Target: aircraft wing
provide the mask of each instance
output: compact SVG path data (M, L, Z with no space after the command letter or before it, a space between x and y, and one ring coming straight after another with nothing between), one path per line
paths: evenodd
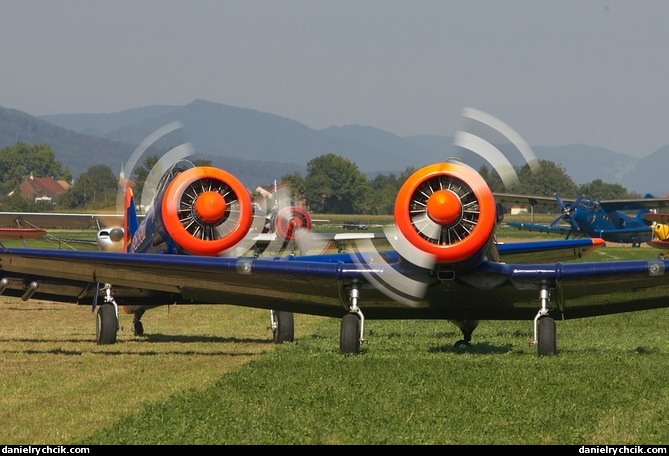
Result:
M109 283L120 287L154 292L163 299L167 296L176 296L179 302L230 304L325 316L344 316L347 312L347 298L341 294L343 284L355 282L360 284L360 306L369 318L523 319L535 315L541 284L548 281L557 283L554 312L562 318L574 318L626 311L665 307L669 294L669 281L665 272L669 265L669 260L627 261L579 263L501 263L485 261L455 280L440 281L427 271L415 269L388 256L388 262L362 260L356 255L338 254L283 258L237 258L186 256L18 248L0 252L0 267L4 278L3 287L17 286L18 280L30 281L38 293L41 279L91 287L98 283ZM423 295L400 299L393 295L393 288L407 290L401 282L409 280L428 285Z
M603 210L607 212L620 211L628 211L646 209L660 209L669 207L669 198L638 198L634 199L622 199L600 200L597 201ZM530 205L545 204L554 205L558 202L555 197L539 196L516 194L500 193L494 193L494 196L497 201L509 204L526 205ZM575 199L561 198L565 204L575 203Z
M579 236L580 234L574 231L570 227L561 225L556 225L553 227L546 225L529 223L515 222L505 222L507 226L516 228L520 230L524 230L552 234L570 235Z
M74 229L99 229L103 227L123 225L123 215L109 214L59 213L48 212L42 213L18 212L0 212L0 226L9 227L55 228Z
M548 197L517 194L501 193L494 193L495 200L509 204L524 205L529 205L533 206L539 204L546 204L555 205L556 201L555 197ZM562 199L566 203L570 203L576 200Z
M657 240L650 240L652 241L647 241L646 244L654 248L660 249L669 250L669 241Z
M654 213L650 212L642 215L642 218L651 222L653 222L665 224L669 224L669 213Z
M584 257L596 249L605 245L604 240L596 238L579 238L581 239L561 240L546 240L531 242L497 243L497 247L500 257L500 261L507 263L550 262L561 261L569 261L579 259Z
M31 239L43 236L48 233L44 230L36 228L27 228L11 227L9 228L0 228L0 239L10 240L20 240Z
M602 209L607 212L617 211L638 210L647 209L645 210L669 208L669 198L642 198L638 199L631 199L609 200L598 201Z

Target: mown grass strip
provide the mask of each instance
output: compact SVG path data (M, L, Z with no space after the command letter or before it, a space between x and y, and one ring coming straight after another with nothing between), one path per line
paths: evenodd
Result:
M338 321L331 319L322 321L313 334L251 361L203 390L176 394L165 401L149 404L139 413L128 416L76 443L90 444L639 444L666 444L669 440L669 371L665 370L669 357L663 322L669 317L668 309L558 323L560 355L540 358L528 343L531 336L531 322L484 322L475 333L474 345L465 353L452 348L459 335L456 329L444 321L368 321L368 340L361 356L343 356L338 353Z

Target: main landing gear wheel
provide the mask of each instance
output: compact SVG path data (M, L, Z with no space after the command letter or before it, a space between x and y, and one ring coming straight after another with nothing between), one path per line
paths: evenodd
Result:
M104 304L100 306L99 305L96 316L96 341L98 345L114 344L116 342L118 327L118 319L115 308L112 304Z
M361 322L359 317L353 313L349 313L342 318L340 330L340 353L345 354L358 354L360 351L360 338Z
M538 321L538 327L537 329L538 333L537 337L538 351L538 356L550 356L558 354L557 352L556 321L552 318L547 316L541 316Z
M292 312L280 311L274 311L274 317L276 321L276 326L273 330L273 343L294 342L294 316Z

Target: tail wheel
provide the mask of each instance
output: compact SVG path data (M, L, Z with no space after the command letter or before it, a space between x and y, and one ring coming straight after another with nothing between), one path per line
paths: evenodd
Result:
M176 176L166 189L162 209L163 222L167 231L174 241L186 252L199 255L217 255L239 243L249 231L253 218L253 212L249 194L238 179L225 171L210 167L197 167L185 171Z
M275 222L275 232L283 239L289 241L294 240L296 233L300 230L311 230L311 220L307 211L300 207L292 206L281 209L278 213Z
M479 250L491 239L496 221L497 211L493 194L483 178L471 168L461 163L445 162L418 169L402 186L396 199L394 211L395 222L403 235L412 245L423 251L433 254L438 262L451 262L465 260Z

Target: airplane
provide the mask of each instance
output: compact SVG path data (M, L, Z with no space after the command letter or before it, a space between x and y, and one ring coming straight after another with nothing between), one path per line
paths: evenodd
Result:
M654 238L646 242L650 246L656 248L665 250L666 251L660 254L660 258L664 258L669 252L669 213L650 212L650 213L643 214L643 218L651 223L651 228L654 234Z
M631 199L605 200L593 200L587 199L582 195L575 199L563 199L556 193L553 198L547 197L500 193L495 193L496 200L508 204L529 204L533 212L534 205L541 204L554 204L556 200L561 209L561 213L548 225L532 223L516 222L506 222L506 225L523 230L560 234L565 235L566 239L570 237L583 237L600 238L608 242L619 243L629 243L638 248L642 243L652 241L654 232L650 222L644 216L653 210L669 207L669 198L655 198L647 194L645 198ZM628 214L624 211L637 211L634 216Z
M25 248L0 249L0 293L27 301L32 298L89 305L95 316L96 344L116 343L120 306L140 315L160 305L221 304L267 309L273 314L272 339L277 343L294 340L294 313L340 318L339 352L345 355L361 353L367 319L442 319L458 327L462 336L453 346L459 350L468 347L481 320L516 320L532 322L532 344L540 356L557 355L557 319L572 319L668 307L669 303L669 259L582 262L584 257L606 244L603 238L582 238L505 243L497 241L495 232L504 217L503 208L480 173L455 157L419 168L404 181L396 196L392 224L377 238L371 233L352 233L347 251L325 249L333 240L295 225L290 239L274 234L270 244L258 250L256 243L264 228L267 216L255 217L250 195L233 175L216 167L199 167L180 159L163 174L145 217L139 221L131 188L124 189L124 225L110 230L111 242L121 244L119 251L83 251ZM471 134L458 136L459 146L475 148L482 142ZM505 179L512 181L511 167L505 165Z

